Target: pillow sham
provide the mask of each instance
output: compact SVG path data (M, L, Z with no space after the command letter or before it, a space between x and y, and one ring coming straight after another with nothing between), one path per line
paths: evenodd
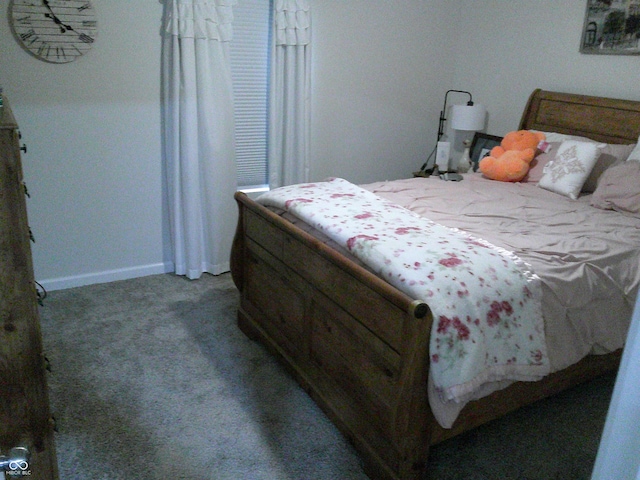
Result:
M585 183L582 189L582 193L593 193L596 189L598 180L605 171L617 162L625 161L629 159L630 155L637 146L636 144L625 145L615 144L605 144L601 151L596 163ZM638 159L640 162L640 149L638 152L639 157Z
M581 191L583 193L593 193L596 188L598 180L604 171L618 161L624 161L631 157L632 153L636 153L640 162L640 137L639 144L605 144L595 165L584 184ZM558 147L563 141L574 140L597 143L597 141L584 137L553 132L543 132L550 147L546 153L541 153L532 161L530 170L527 176L523 181L530 183L535 183L539 181L543 174L544 167L548 162L554 158Z
M627 159L629 161L636 161L640 162L640 138L639 136L638 141L638 142L633 150L629 155Z
M539 187L568 197L575 200L578 196L597 160L601 150L606 144L573 140L568 140L561 143L553 160L547 162L543 169L543 174L538 183Z
M627 161L613 166L603 173L597 187L590 200L591 205L598 208L614 210L627 213L640 214L640 161Z
M546 142L549 144L547 151L539 154L532 160L529 171L523 181L529 183L535 183L539 182L543 175L543 171L548 162L554 159L561 142L557 142Z

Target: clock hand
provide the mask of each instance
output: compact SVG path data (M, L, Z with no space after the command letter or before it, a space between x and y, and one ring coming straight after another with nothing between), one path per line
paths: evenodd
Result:
M63 23L53 12L49 4L49 0L41 0L50 13L45 13L45 17L52 19L59 27L61 31L61 33L65 33L67 31L75 31L72 27Z
M80 33L76 31L73 27L62 22L53 12L49 4L49 0L41 0L45 6L49 11L49 13L45 13L44 16L51 19L59 26L61 33L72 32L78 35L78 37L82 42L89 43L93 43L94 39L85 33Z
M65 27L59 19L51 14L45 13L45 17L50 18L59 26L61 33L65 33L67 31Z

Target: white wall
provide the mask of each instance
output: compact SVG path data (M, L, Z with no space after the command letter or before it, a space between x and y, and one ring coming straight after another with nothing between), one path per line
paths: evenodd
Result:
M313 41L311 174L313 181L337 175L359 183L410 176L424 161L436 142L438 118L445 92L452 88L472 91L475 100L489 109L488 133L502 134L516 127L529 93L536 88L640 99L640 57L585 56L577 52L586 1L468 0L312 0ZM93 0L99 20L99 38L89 55L68 65L50 65L32 58L17 45L8 29L6 1L0 9L0 79L18 120L30 152L24 157L26 179L32 196L28 203L30 222L37 241L33 247L36 278L52 289L165 271L170 249L164 219L160 124L160 22L163 8L160 0Z
M157 0L93 0L99 23L98 39L91 52L73 64L50 65L30 57L13 41L4 9L0 10L0 79L22 129L30 151L24 156L26 180L33 196L28 203L30 223L38 241L33 247L36 278L48 288L61 288L165 271L169 247L163 219L160 119L160 22L163 4ZM316 0L313 4L313 108L312 177L343 176L357 183L408 176L422 164L435 141L439 109L453 72L450 61L454 53L448 30L456 10L446 2L435 0Z
M315 0L313 4L312 32L313 40L311 175L314 181L333 176L343 177L357 184L387 179L406 178L421 166L436 141L438 117L444 95L451 82L453 71L451 61L455 53L450 34L458 10L454 3L437 0Z
M457 55L455 59L454 84L473 92L474 99L486 105L489 112L488 133L502 135L517 128L523 109L530 94L535 88L581 94L640 100L640 56L586 55L579 52L582 28L587 1L529 0L489 1L457 0L462 17L450 38L457 40Z
M33 251L36 278L48 288L57 288L165 271L163 261L168 243L163 235L162 181L160 127L160 21L163 7L158 0L92 0L98 16L98 36L95 45L87 55L70 64L56 65L40 61L27 54L12 37L4 4L0 10L0 80L20 126L28 151L23 157L25 178L31 194L28 204L29 220L36 239Z

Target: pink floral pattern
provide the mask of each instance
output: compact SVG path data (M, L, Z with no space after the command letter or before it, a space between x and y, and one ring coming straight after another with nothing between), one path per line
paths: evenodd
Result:
M413 298L422 300L429 304L435 318L430 341L431 374L434 384L443 399L457 401L467 397L484 383L502 380L536 380L550 372L540 302L540 280L525 263L513 254L463 232L443 226L381 198L342 179L333 179L326 182L281 187L262 195L258 200L262 204L284 209L321 231L343 246L383 278Z

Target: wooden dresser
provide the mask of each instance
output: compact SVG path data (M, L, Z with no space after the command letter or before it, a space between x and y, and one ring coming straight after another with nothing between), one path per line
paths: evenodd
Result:
M4 466L5 478L58 479L58 474L48 397L45 366L30 243L30 231L27 219L26 200L21 163L18 125L6 101L0 119L0 467ZM28 461L12 461L15 447L26 447L30 453Z

